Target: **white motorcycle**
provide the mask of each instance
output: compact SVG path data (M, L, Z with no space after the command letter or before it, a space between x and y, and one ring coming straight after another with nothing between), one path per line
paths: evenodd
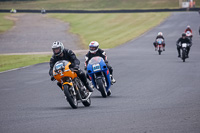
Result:
M185 61L185 60L188 56L188 52L187 47L189 47L189 44L185 43L184 42L181 46L181 52L182 50L181 57L183 61L184 63Z
M189 40L190 38L191 43L192 42L192 38L193 36L191 32L189 31L186 32L186 36Z

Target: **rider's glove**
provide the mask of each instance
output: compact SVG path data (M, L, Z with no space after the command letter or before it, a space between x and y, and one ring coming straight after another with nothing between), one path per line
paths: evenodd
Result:
M52 75L51 77L51 81L54 81L55 79Z

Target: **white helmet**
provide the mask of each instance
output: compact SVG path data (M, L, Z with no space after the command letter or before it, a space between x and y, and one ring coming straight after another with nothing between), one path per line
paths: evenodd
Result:
M190 28L190 25L188 25L187 28Z
M90 41L89 47L90 53L94 53L98 51L99 43L96 41L92 41L91 43Z
M164 33L160 32L159 31L158 36L163 36L163 34Z
M55 56L57 56L61 55L64 49L64 47L63 43L59 42L60 41L55 41L52 46L52 49ZM60 50L57 50L58 49Z

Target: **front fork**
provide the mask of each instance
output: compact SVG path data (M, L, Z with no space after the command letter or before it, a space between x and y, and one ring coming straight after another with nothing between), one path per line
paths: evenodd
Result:
M98 75L94 74L95 83L96 83L96 79L102 78L102 80L104 84L105 87L107 87L107 85L105 77L103 72L102 71L100 76L96 76ZM96 88L99 89L99 86L96 84Z
M66 81L62 83L62 90L64 90L64 85L68 85L69 86L69 90L73 92L73 95L77 95L76 94L75 88L76 89L78 88L74 86L72 80L71 79L68 81Z

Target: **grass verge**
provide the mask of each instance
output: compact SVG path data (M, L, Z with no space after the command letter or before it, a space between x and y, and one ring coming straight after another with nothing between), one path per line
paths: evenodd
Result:
M100 47L105 49L107 48L111 48L115 47L135 38L159 24L166 18L171 14L169 13L128 13L124 14L116 13L111 14L107 13L108 14L51 14L48 16L53 17L70 23L70 32L74 33L79 35L85 47L86 48L87 48L89 43L94 40L98 41L100 43Z
M31 65L40 63L47 62L50 60L51 56L52 55L0 55L0 72L8 70L22 67Z
M6 16L10 15L7 13L0 13L0 33L2 33L12 28L14 24L14 22L12 20L6 19Z

